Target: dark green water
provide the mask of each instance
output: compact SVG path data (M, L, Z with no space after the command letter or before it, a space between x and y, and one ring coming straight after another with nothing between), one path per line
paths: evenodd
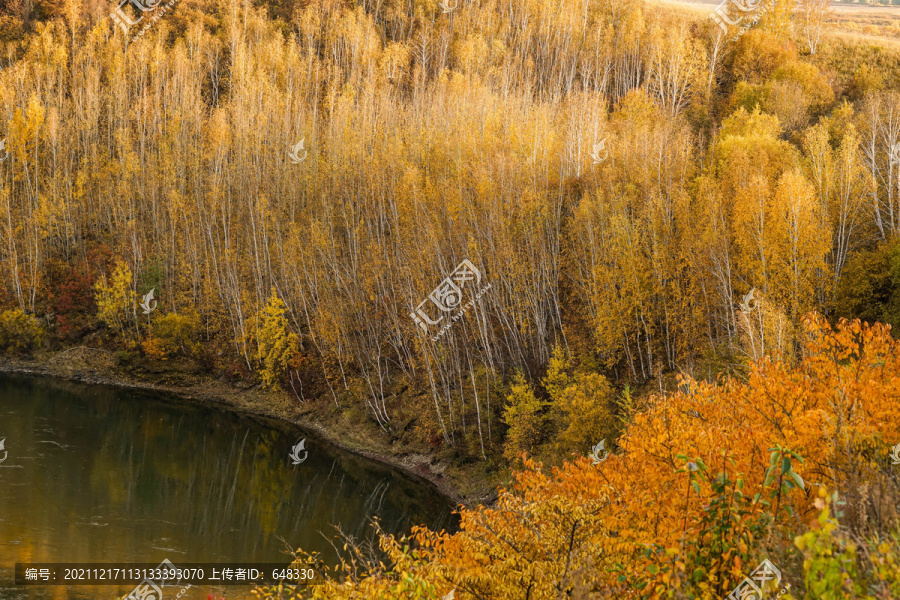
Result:
M143 393L36 378L0 375L0 439L5 438L6 459L0 465L0 599L117 598L130 591L130 587L15 587L12 566L17 562L127 562L158 563L167 558L174 564L212 562L281 562L289 557L284 551L297 547L320 552L328 562L335 562L333 525L358 538L371 537L370 519L377 517L385 531L406 534L414 523L447 530L456 527L452 503L429 487L392 470L341 451L289 425ZM305 437L308 458L296 467L289 457L292 446ZM226 598L249 598L252 587L228 587ZM214 589L195 587L181 598L204 598Z

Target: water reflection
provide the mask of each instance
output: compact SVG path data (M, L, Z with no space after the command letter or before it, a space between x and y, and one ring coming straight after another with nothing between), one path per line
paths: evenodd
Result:
M7 460L0 464L0 598L115 598L115 587L24 588L11 585L14 562L159 562L166 558L174 562L272 562L285 559L284 550L299 546L320 552L329 562L335 561L334 550L322 534L331 539L334 524L356 537L371 537L370 518L377 516L387 532L406 532L416 522L449 529L455 525L451 504L428 487L381 466L337 450L284 423L161 399L157 395L18 376L0 376L0 438L6 437ZM307 460L295 466L287 455L300 438L306 438ZM228 598L249 597L249 588L230 588ZM209 590L194 588L182 598L205 598Z

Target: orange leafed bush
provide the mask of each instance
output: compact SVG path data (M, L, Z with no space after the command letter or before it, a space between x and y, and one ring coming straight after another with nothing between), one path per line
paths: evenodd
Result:
M900 440L900 344L889 337L889 327L842 321L834 331L824 318L813 316L805 321L806 346L797 364L764 359L753 364L747 380L729 379L713 384L685 380L678 393L656 399L633 414L618 444L620 451L596 465L584 457L546 474L538 463L529 460L493 506L461 510L461 531L452 534L415 530L416 549L394 554L395 566L376 569L355 580L332 582L317 591L315 597L350 598L364 586L370 597L389 597L400 581L417 582L419 597L440 597L455 588L455 598L589 598L724 597L765 558L771 558L793 582L802 582L802 562L793 538L805 534L819 515L818 487L848 498L843 521L851 526L873 525L873 515L863 516L865 502L852 494L862 486L886 488L897 499L888 458L889 446ZM383 539L384 547L395 553L411 540ZM879 519L895 519L888 509Z

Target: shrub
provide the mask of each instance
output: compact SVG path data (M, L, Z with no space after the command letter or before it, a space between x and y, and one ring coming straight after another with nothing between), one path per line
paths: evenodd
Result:
M612 390L606 378L597 373L576 370L571 376L565 372L573 362L566 357L561 347L557 346L554 350L548 369L547 377L542 381L550 399L550 419L554 431L553 440L557 456L562 456L573 453L584 454L594 445L602 439L610 439L615 435Z
M761 85L756 85L750 84L744 81L739 81L735 86L729 101L725 107L726 111L730 114L734 112L739 108L743 108L747 113L751 113L758 107L763 107L765 100L764 91Z
M493 506L460 507L460 531L452 533L413 529L418 548L382 534L381 547L395 549L390 562L404 567L333 579L326 576L312 598L397 598L396 589L403 581L431 582L440 593L455 588L458 600L481 598L717 598L734 589L764 557L783 569L789 594L809 598L886 598L898 596L898 534L858 541L871 530L896 532L897 489L887 492L878 509L847 503L843 532L822 513L824 481L835 488L893 480L885 440L900 440L900 342L893 341L885 327L842 322L835 328L817 316L805 322L806 346L803 361L796 365L766 358L756 361L745 379L725 379L715 384L695 382L637 412L618 442L619 451L597 466L582 458L548 472L528 458ZM517 414L538 415L540 404L521 375L513 385L510 405L531 407ZM544 385L559 391L565 380L556 373ZM799 585L801 551L806 586ZM519 421L507 418L511 428Z
M173 313L169 313L156 319L152 323L153 335L142 344L145 353L154 358L165 360L177 355L192 356L198 354L200 347L196 340L197 334L197 321L196 317Z
M158 360L165 360L168 356L159 339L152 337L150 337L142 342L141 346L145 354L151 358Z
M883 538L879 537L860 539L849 532L840 522L841 513L837 511L832 515L835 504L841 504L836 494L830 495L820 488L819 496L814 505L821 511L814 528L802 535L796 537L795 544L804 554L804 578L808 597L821 598L837 597L876 598L895 598L900 596L900 530L896 529Z
M881 322L896 326L900 321L900 293L900 244L896 241L883 244L872 250L861 250L850 255L835 290L834 311L838 317L855 317L868 323Z
M773 34L759 29L752 29L742 36L736 45L730 63L731 71L735 81L743 80L751 84L762 83L777 69L789 61L796 60L797 54L795 49L792 45L779 42Z
M133 280L132 271L126 262L119 261L109 282L104 274L94 285L96 302L98 309L98 318L110 327L119 331L125 337L125 327L134 311L134 293L131 288Z
M523 452L532 452L540 442L543 418L542 411L546 404L537 399L531 387L525 379L523 373L517 373L513 382L503 415L503 422L509 427L503 455L510 460L514 460Z
M809 109L816 113L824 111L834 100L834 92L827 79L814 65L799 61L791 61L776 69L772 76L772 80L782 82L792 82L802 91L803 99L808 102Z
M44 338L44 329L38 320L32 315L27 315L20 309L6 310L0 316L0 349L8 353L26 353L30 352L41 344Z
M259 315L259 328L257 333L259 370L265 387L272 389L280 389L280 380L286 371L292 360L299 350L299 341L297 336L291 331L285 314L286 310L284 303L273 289L266 307Z
M81 329L90 326L93 317L97 309L94 297L94 289L90 275L82 269L59 260L51 262L51 274L54 284L50 294L50 308L56 317L59 335L63 338L73 342L79 335Z

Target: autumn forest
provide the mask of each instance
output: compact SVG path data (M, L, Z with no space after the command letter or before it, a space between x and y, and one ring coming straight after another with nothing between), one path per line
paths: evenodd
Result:
M504 484L497 498L462 509L459 533L416 531L406 538L382 537L380 559L354 548L326 586L297 591L319 598L443 598L453 589L456 599L723 598L766 558L779 567L786 598L888 598L900 596L900 471L888 454L900 440L900 346L890 332L900 315L900 12L882 37L838 35L827 0L770 0L749 26L717 25L704 10L639 0L179 0L137 39L109 15L117 6L105 0L14 0L0 12L0 353L37 360L78 346L106 350L123 370L157 364L260 389L327 420L343 419L373 436L430 454L456 469ZM464 315L441 308L461 300Z

